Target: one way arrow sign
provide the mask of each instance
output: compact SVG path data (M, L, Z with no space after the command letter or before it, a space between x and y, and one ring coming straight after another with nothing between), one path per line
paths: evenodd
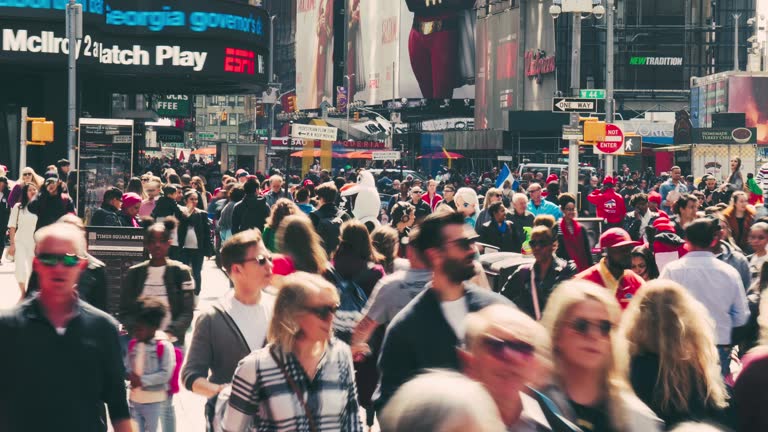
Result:
M604 111L604 101L596 99L572 98L553 98L552 108L552 112L569 113L595 113Z

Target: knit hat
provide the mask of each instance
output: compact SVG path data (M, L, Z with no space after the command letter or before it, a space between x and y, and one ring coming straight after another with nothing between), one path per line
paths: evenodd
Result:
M126 208L130 207L138 203L141 203L142 201L141 197L137 194L132 192L128 193L123 194L122 199L123 207Z

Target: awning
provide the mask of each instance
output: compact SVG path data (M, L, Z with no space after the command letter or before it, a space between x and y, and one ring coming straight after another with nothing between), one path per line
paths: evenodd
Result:
M190 153L193 155L215 155L217 154L216 147L205 147L207 148L202 148L194 150Z

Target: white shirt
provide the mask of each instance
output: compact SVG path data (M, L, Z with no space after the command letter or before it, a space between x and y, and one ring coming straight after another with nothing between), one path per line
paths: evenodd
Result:
M195 230L194 226L189 226L186 237L184 247L186 249L198 249L198 241Z
M164 276L167 266L156 266L158 267L149 266L147 269L147 278L145 281L142 295L156 299L164 304L167 309L166 316L163 320L158 330L165 330L171 321L171 317L170 306L168 298L167 290L165 285Z
M468 313L468 308L466 302L466 300L463 296L457 300L451 301L441 302L441 308L444 316L456 335L459 341L463 341L465 333L464 319Z
M754 254L750 260L750 269L752 276L752 281L753 283L759 279L760 273L762 269L763 264L768 261L768 254L758 258L757 254Z
M251 351L261 349L264 345L268 327L272 317L275 298L274 296L262 291L260 302L252 305L247 305L242 303L234 297L234 290L230 290L223 298L222 303L226 312L232 317L246 341Z

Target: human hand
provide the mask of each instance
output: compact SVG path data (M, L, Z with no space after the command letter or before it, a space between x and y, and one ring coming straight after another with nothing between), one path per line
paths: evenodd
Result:
M131 372L128 377L129 380L132 388L141 388L142 386L141 380L140 376L139 376L133 372Z

